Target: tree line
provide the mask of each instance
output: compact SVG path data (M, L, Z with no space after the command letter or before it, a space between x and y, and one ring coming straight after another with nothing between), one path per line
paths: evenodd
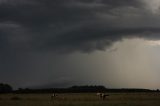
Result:
M113 93L132 93L143 92L147 93L145 92L159 92L159 90L142 89L126 89L128 88L122 89L113 89L107 88L103 86L91 86L93 85L89 86L88 85L84 86L74 86L66 88L56 88L40 89L32 89L26 88L24 89L20 88L14 92L19 93L93 93L102 92L106 93L104 92Z
M13 91L13 89L9 84L1 83L0 84L0 93L9 93Z
M13 90L12 86L8 84L0 83L0 93L12 93L10 92L15 93L91 93L102 92L117 93L115 92L119 93L123 92L127 93L142 92L160 92L159 89L155 90L145 89L115 89L107 88L104 86L95 86L91 85L79 86L74 86L66 88L56 88L40 89L36 89L24 88L20 88L17 90Z

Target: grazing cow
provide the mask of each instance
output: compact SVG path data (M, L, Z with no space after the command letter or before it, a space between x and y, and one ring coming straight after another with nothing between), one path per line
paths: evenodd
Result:
M51 96L51 100L57 96L54 92Z
M108 96L110 95L102 94L101 97L102 101L103 100Z
M101 98L99 99L105 100L106 96L110 96L103 93L97 93L97 97L98 96Z

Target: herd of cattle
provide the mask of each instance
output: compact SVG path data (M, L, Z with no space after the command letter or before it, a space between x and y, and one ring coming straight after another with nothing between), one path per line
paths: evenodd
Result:
M104 93L98 93L95 95L100 96L98 97L102 100L106 100L105 99L107 96L110 96ZM58 96L57 94L53 93L51 96L51 100L52 100Z

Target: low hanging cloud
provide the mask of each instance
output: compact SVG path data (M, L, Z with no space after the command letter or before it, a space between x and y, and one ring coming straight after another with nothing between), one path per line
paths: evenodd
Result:
M17 0L0 0L0 27L1 49L15 49L19 51L23 50L32 51L46 51L50 50L55 51L63 51L68 52L79 51L90 52L96 50L105 50L107 46L111 45L115 41L119 40L126 37L141 37L149 39L155 39L159 38L157 33L160 33L159 12L159 0L153 0L152 1L146 0L119 0L117 1L111 0L53 0Z

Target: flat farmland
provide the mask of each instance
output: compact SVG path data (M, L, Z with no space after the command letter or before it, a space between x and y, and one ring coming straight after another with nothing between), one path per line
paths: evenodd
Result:
M95 94L97 93L59 93L61 94L57 94L57 96L51 100L51 94L0 94L0 106L160 106L160 94L158 93L105 93L110 95L104 99L106 100L102 100Z

